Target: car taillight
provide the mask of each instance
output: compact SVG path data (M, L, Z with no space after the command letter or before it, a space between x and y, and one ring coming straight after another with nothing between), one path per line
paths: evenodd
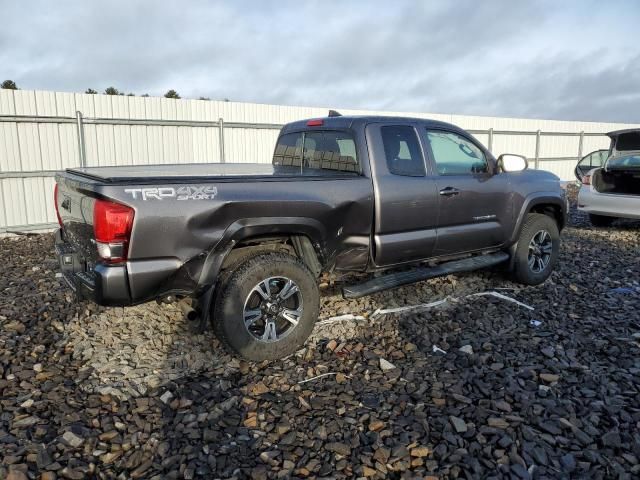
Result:
M108 263L117 263L127 260L128 245L133 224L134 216L134 210L130 207L114 202L97 199L94 205L93 220L94 234L97 245L99 256Z
M308 126L322 126L323 124L323 120L321 119L310 119L312 120L308 120L306 124Z
M58 222L61 228L62 226L63 228L63 223L59 212L58 201L58 185L56 182L54 189L54 202L55 210Z
M591 175L589 174L587 174L582 177L582 184L585 185L591 185Z

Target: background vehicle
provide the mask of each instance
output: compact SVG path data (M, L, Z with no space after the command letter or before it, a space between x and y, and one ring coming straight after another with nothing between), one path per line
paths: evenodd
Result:
M628 129L609 133L611 144L608 157L602 167L592 169L581 177L582 184L578 197L578 209L588 213L592 224L596 226L608 226L617 218L640 219L640 129ZM578 176L579 165L575 170Z
M375 272L410 265L416 268L386 274L344 289L344 296L356 297L437 276L505 263L519 282L538 285L549 276L556 262L567 209L566 197L557 177L547 172L526 170L526 158L506 154L497 159L464 130L446 123L408 118L376 117L334 117L294 122L282 128L271 165L252 164L122 167L101 167L69 170L57 175L56 204L61 224L56 243L64 276L79 293L104 305L128 305L156 299L187 297L198 299L193 310L187 307L188 316L208 320L212 309L213 328L225 344L248 359L258 360L282 357L298 349L312 329L320 308L317 278L322 272L339 271Z
M588 173L595 168L602 167L607 158L609 153L609 149L600 149L592 152L584 156L577 164L574 172L578 181L582 182L582 178Z

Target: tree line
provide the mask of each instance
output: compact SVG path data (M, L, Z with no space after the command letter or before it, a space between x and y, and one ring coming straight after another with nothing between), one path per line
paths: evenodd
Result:
M20 90L16 83L12 80L5 80L0 84L0 88L3 89ZM114 87L110 86L105 89L102 93L106 95L125 95L124 91L121 91ZM164 95L165 99L166 98L180 99L181 97L177 91L173 89L169 89ZM99 92L93 88L89 88L83 93L88 94L98 94ZM212 100L208 97L204 97L202 96L197 99L202 100ZM127 93L126 96L135 96L135 93ZM140 97L148 97L150 96L147 92ZM230 100L225 98L224 101L228 101Z

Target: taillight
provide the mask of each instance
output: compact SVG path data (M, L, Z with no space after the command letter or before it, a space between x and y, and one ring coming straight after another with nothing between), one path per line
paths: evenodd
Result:
M134 216L134 210L130 207L114 202L97 199L94 205L93 220L94 234L97 245L99 256L108 263L115 263L127 260L128 245L133 224Z
M582 184L585 185L591 185L591 175L589 174L587 174L582 177Z
M306 125L309 126L322 126L323 124L323 120L321 119L314 119L307 121Z
M54 189L54 202L55 210L58 222L61 228L62 226L63 228L63 223L59 212L58 201L58 185L56 182Z

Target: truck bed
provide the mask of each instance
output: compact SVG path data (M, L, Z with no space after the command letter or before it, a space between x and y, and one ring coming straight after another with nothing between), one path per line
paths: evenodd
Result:
M231 163L229 164L198 164L164 165L112 166L80 168L66 169L68 173L92 180L112 184L130 183L143 184L152 184L157 182L170 183L177 183L199 181L232 181L241 177L243 181L248 180L258 180L262 181L291 179L303 177L315 179L320 178L327 178L352 177L357 174L350 172L304 168L303 170L298 166L283 166L259 163Z
M242 237L269 237L283 232L304 233L324 254L321 261L338 269L363 270L367 266L373 205L371 180L354 172L344 172L265 164L189 164L175 165L100 167L70 169L56 176L57 188L56 203L65 235L64 242L70 245L77 260L72 263L74 278L85 274L96 276L92 295L104 304L133 304L170 294L191 294L203 285L205 275L229 242L235 243ZM98 201L121 205L134 211L130 236L127 240L127 262L105 265L99 255L95 230L95 206ZM116 291L109 281L115 275L125 287Z

